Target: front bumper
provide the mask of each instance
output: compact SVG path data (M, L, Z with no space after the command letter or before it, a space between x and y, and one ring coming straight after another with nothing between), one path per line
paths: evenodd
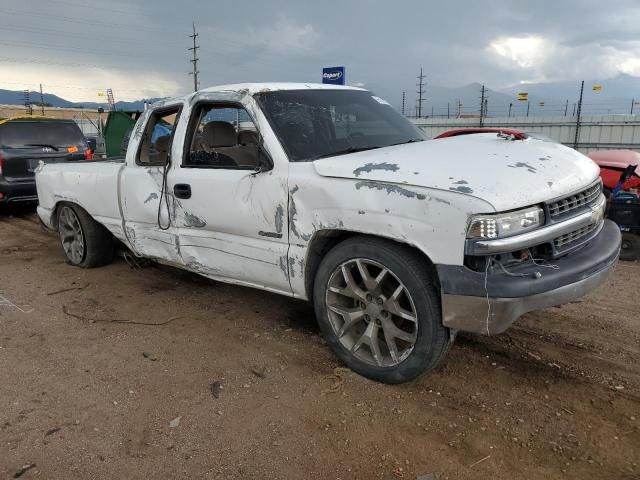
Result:
M494 334L503 332L524 313L531 311L569 303L582 297L605 281L608 275L615 266L620 252L621 234L616 224L606 219L600 232L581 249L565 256L554 260L555 269L532 265L515 276L502 272L487 273L474 271L462 266L438 265L437 269L441 285L443 324L452 329L477 333Z

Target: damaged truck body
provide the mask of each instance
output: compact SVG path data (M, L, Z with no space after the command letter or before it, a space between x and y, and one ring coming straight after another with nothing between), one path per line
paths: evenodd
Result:
M605 201L596 165L580 153L555 143L492 132L427 141L421 132L383 100L362 89L315 84L244 84L209 88L182 98L155 103L139 118L133 130L125 158L69 164L47 164L37 167L38 213L45 225L58 231L68 263L86 268L110 262L116 238L137 255L201 274L212 279L259 288L312 302L323 334L336 355L359 374L387 383L405 382L436 367L448 351L457 330L496 335L526 312L575 301L603 282L616 263L620 246L619 228L604 218Z

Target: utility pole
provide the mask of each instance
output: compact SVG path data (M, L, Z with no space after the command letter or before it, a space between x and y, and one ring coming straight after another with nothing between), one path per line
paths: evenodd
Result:
M634 115L633 114L635 99L632 99L630 113L630 115Z
M567 116L568 108L568 100L567 98L565 105L565 110L564 114L565 118Z
M484 120L485 100L485 88L484 83L481 88L481 92L480 113L480 126L481 128L484 124Z
M526 116L528 117L529 115L530 105L530 101L528 101L527 104Z
M192 52L193 56L194 57L190 60L193 65L193 70L189 75L193 75L194 87L194 92L196 92L199 86L198 75L200 73L197 67L197 63L199 59L197 56L197 51L200 47L196 42L198 35L195 28L195 23L193 23L193 34L188 37L193 39L193 46L187 49Z
M513 103L511 103L509 104L508 117L512 116L511 115L511 114Z
M404 90L402 93L402 114L404 117L405 113L405 101L406 93Z
M45 115L44 104L44 100L43 93L42 84L40 84L40 98L41 112L43 116Z
M460 99L458 99L457 104L458 111L457 114L457 118L459 118L461 117L462 109L462 103Z
M419 76L417 77L419 81L417 85L418 89L417 94L418 94L417 109L417 115L419 119L422 115L422 106L424 99L423 100L424 87L424 83L423 81L425 77L423 74L423 68L421 67Z
M447 117L449 120L450 116L450 102L448 102L447 105Z
M574 143L574 149L577 149L579 137L580 123L581 110L583 98L584 80L581 83L580 94L577 108L576 121L576 125Z

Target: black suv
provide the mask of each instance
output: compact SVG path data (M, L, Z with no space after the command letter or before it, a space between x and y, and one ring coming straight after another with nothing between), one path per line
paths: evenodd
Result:
M56 162L82 160L90 160L93 156L86 139L77 124L72 120L67 120L31 117L18 117L0 121L0 204L4 203L37 201L37 195L34 172L40 160L47 162Z

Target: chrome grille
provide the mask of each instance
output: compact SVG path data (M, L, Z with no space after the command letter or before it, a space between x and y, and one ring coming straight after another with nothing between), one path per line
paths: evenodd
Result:
M579 208L589 205L595 202L601 194L602 186L600 182L599 182L576 194L571 195L560 200L553 202L548 205L549 211L551 218L557 217Z
M554 239L554 246L559 249L580 239L588 235L592 232L598 227L599 223L593 223L569 233L560 236Z

